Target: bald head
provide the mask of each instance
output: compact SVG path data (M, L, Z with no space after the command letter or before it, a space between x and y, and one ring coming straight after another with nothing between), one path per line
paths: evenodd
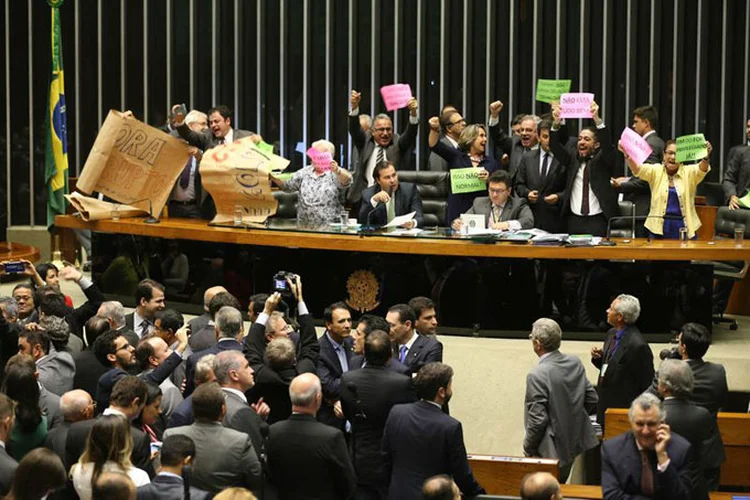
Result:
M76 389L63 394L60 401L61 411L64 417L65 421L74 422L85 420L93 418L94 407L92 397L85 390Z
M549 473L543 472L529 474L522 479L520 495L523 500L562 500L560 486L556 478Z
M423 500L461 500L461 494L459 488L449 476L445 475L437 475L426 480L423 486L422 495Z
M209 313L209 305L214 296L215 296L219 293L228 293L224 286L215 286L207 289L204 293L204 310Z
M289 389L289 393L293 408L293 412L307 414L315 415L320 407L322 399L322 392L320 380L315 374L309 373L304 373L294 378L291 383Z
M92 490L92 496L93 500L105 499L110 500L134 500L138 497L136 487L130 477L125 474L118 472L102 472L93 485Z

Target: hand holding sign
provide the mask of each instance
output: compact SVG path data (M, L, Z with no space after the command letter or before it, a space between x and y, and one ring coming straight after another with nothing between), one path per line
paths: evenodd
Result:
M706 142L703 134L695 134L693 135L684 136L676 138L676 147L677 147L675 160L677 163L696 162L701 160L709 155L708 143Z
M625 128L622 133L620 140L619 146L624 153L635 161L639 165L644 163L647 158L651 155L652 149L648 143L636 132L629 128Z
M394 84L381 87L381 95L388 111L391 111L407 107L412 99L412 92L409 84Z
M331 153L328 151L320 151L312 147L307 150L307 155L312 161L314 169L319 172L325 172L331 170L331 164L333 160Z
M560 118L592 118L593 115L591 107L594 97L594 93L565 93L560 96Z

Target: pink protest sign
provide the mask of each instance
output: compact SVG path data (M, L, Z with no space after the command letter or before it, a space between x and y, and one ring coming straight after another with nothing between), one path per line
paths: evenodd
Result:
M408 102L412 97L412 92L409 84L394 84L381 87L381 95L388 111L399 109L406 107Z
M626 154L632 158L639 165L644 163L647 158L651 155L652 149L648 143L637 133L628 127L623 130L620 140L621 145Z
M594 93L566 93L561 95L560 99L561 113L561 118L592 118L590 107L594 97Z
M311 159L313 164L318 171L323 171L330 170L330 165L332 161L332 156L330 152L322 152L318 150L311 147L307 151L307 156Z

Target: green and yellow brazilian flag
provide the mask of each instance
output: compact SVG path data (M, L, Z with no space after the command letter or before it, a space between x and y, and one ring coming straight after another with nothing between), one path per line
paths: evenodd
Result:
M51 74L46 122L46 130L45 179L48 190L47 217L48 228L53 225L55 215L65 214L65 199L63 195L68 193L68 171L66 110L60 17L59 8L64 0L46 0L51 8Z

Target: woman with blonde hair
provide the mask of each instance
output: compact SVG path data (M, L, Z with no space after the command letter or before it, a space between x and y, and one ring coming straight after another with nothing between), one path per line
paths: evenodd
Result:
M229 488L222 491L215 496L214 495L214 500L257 500L253 493L248 490L244 488L236 487L232 487L234 488Z
M148 474L144 471L134 467L130 461L130 457L133 446L130 431L130 426L126 419L118 415L106 415L97 419L89 434L84 452L78 462L71 467L71 476L75 490L81 500L90 500L92 496L92 488L99 476L104 472L121 472L127 475L137 487L150 482Z

